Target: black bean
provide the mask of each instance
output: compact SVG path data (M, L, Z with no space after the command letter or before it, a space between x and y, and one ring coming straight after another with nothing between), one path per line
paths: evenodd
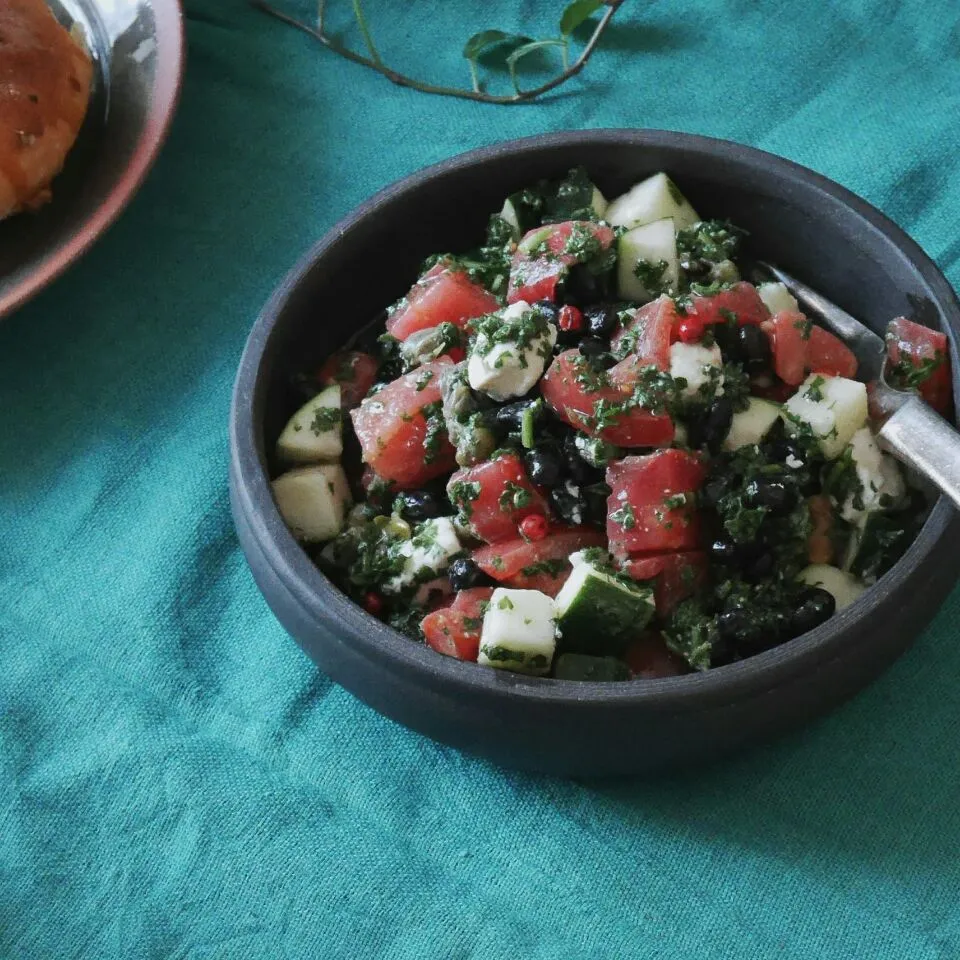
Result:
M794 486L783 478L771 477L760 477L748 482L744 492L744 501L748 507L761 507L766 509L775 516L787 514L796 504L797 496Z
M738 329L725 323L717 323L710 328L726 362L742 363L744 360L738 335Z
M618 312L614 304L602 303L587 308L584 312L587 331L592 335L609 339L618 327Z
M524 414L536 401L523 400L503 405L495 409L495 419L500 431L517 432L521 431ZM535 421L543 416L543 404L532 407Z
M794 635L799 635L815 628L827 620L834 614L836 607L835 597L827 591L814 586L805 592L797 608L791 617L790 626Z
M452 561L448 569L448 578L453 589L458 591L478 587L495 585L496 581L478 567L472 559L465 557L461 557Z
M527 452L524 456L524 460L530 480L535 484L550 487L554 486L560 480L563 464L561 456L556 452L547 448L539 447Z
M719 452L731 426L734 412L731 401L723 396L713 401L703 422L703 439L710 452L715 454Z
M443 498L428 491L420 490L418 491L407 491L400 494L402 516L408 520L421 521L441 516L446 511L446 505Z
M710 665L713 667L721 666L732 662L735 658L735 653L733 644L729 638L725 636L719 636L711 643L710 658Z
M760 625L755 615L746 609L735 609L721 613L717 618L717 625L720 636L738 646L755 641L759 632Z
M600 337L594 336L586 336L581 339L578 346L579 351L582 356L589 358L593 358L608 353L610 347L609 342Z
M575 264L569 270L563 284L563 298L565 302L581 306L597 301L602 296L603 292L599 278L583 264Z
M739 552L736 544L729 540L723 538L719 538L711 542L709 549L710 558L715 561L723 563L731 563L738 559Z
M755 325L745 325L738 328L738 337L741 353L746 371L751 374L757 374L770 370L772 355L769 339L762 329Z
M727 492L727 483L722 477L710 477L706 482L702 488L700 497L702 504L710 508L716 508L720 500Z
M565 473L575 484L586 484L603 478L603 472L590 466L582 457L576 445L574 432L569 432L564 436L563 447L565 466Z

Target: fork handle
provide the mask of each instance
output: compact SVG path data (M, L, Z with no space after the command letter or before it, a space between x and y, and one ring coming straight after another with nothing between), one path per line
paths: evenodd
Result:
M911 397L886 422L878 434L879 445L929 479L960 508L960 436L955 428L917 397Z

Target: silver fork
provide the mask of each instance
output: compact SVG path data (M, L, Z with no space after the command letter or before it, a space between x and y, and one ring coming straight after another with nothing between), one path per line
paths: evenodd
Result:
M886 351L883 339L865 325L808 286L773 265L760 261L760 267L784 285L803 307L810 311L845 342L857 356L860 374L865 380L877 380L878 402L882 409L890 414L876 436L880 446L927 478L960 507L960 434L915 394L894 389L885 381L884 370Z

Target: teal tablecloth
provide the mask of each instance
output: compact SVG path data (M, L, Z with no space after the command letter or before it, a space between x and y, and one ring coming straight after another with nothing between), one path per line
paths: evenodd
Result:
M783 154L841 181L890 213L960 282L960 16L953 2L629 2L586 75L546 103L508 109L437 99L395 88L233 0L188 0L189 67L179 117L154 173L130 209L84 261L0 329L0 958L664 958L942 958L960 956L959 592L908 655L857 700L799 735L705 774L646 784L594 785L511 774L419 738L381 718L318 673L267 611L239 552L228 513L226 424L232 376L251 320L277 280L303 249L349 209L381 186L427 163L497 139L568 127L647 125L728 137ZM483 26L548 27L555 4L368 1L370 19L390 59L458 80L463 37Z

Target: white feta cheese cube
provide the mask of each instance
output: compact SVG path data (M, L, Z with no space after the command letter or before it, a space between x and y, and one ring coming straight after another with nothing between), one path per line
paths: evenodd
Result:
M683 378L687 382L682 394L694 397L705 384L714 384L716 396L722 394L723 377L722 372L723 361L720 347L715 344L709 347L701 344L689 344L678 342L670 346L670 375L674 378Z
M836 459L843 451L854 434L866 424L868 414L866 386L861 382L844 378L814 374L810 376L792 397L787 400L783 414L787 429L795 435L804 429L809 429L818 442L824 456L828 459Z
M869 427L863 427L854 434L849 445L851 458L855 466L856 475L861 490L849 495L842 506L841 514L844 520L853 523L862 523L868 513L883 509L888 504L894 504L902 498L905 492L905 484L897 462L881 451L872 432Z
M549 671L555 651L555 605L553 599L540 591L496 588L484 615L477 663L495 668L533 674L544 674Z
M784 311L799 312L799 304L782 282L768 282L759 285L756 289L761 300L766 306L772 315Z
M401 542L397 548L397 554L405 559L401 572L383 584L384 593L398 593L407 587L434 578L448 567L451 559L462 550L452 518L440 517L421 523L412 538Z
M501 312L500 319L507 333L494 342L481 332L472 343L467 371L470 387L500 402L522 396L530 390L542 375L557 338L557 327L548 320L543 334L523 343L522 325L533 308L524 301L518 301ZM511 327L517 335L510 339Z

